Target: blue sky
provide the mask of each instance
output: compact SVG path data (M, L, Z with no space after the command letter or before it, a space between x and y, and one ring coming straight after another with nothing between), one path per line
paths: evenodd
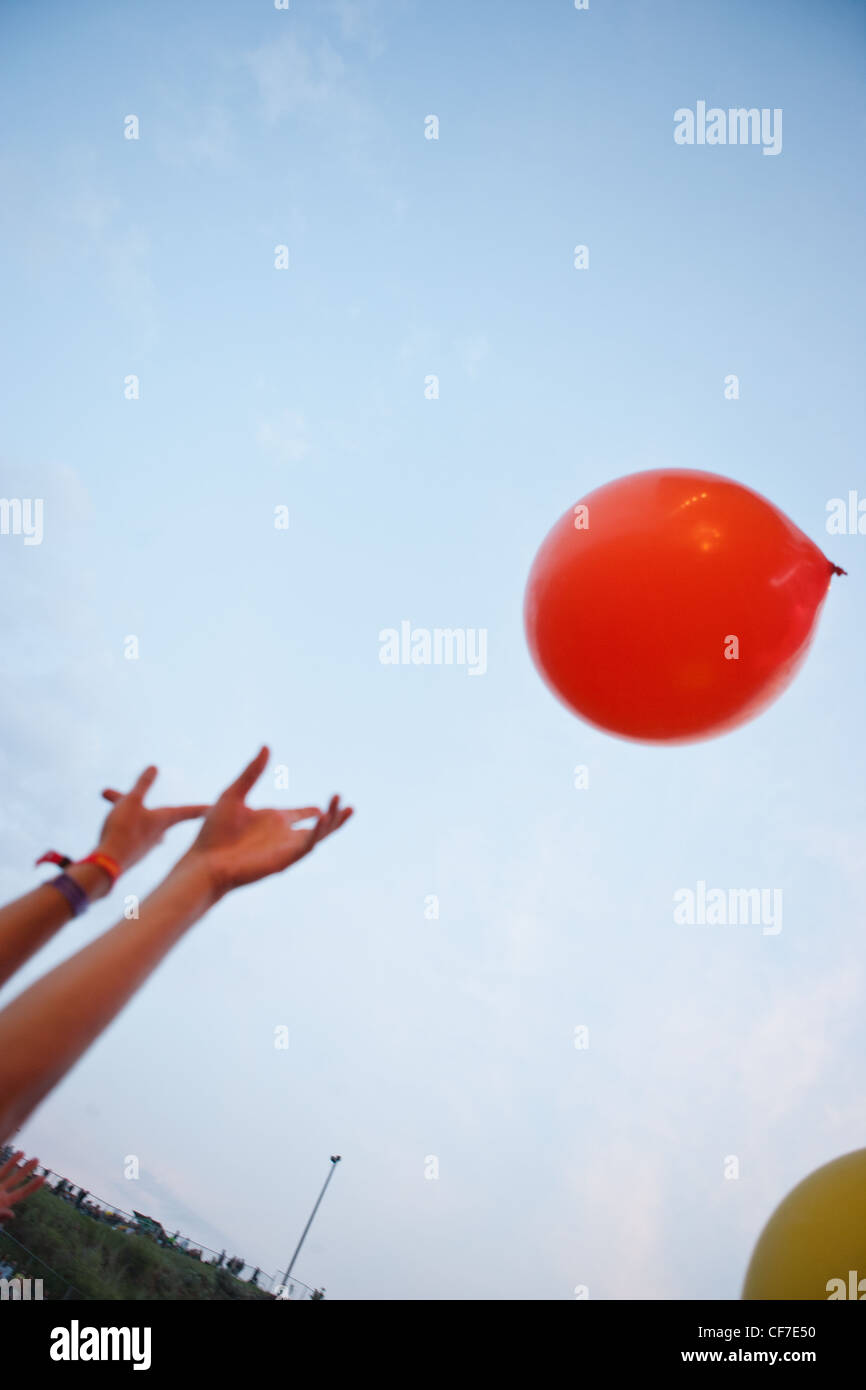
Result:
M18 1137L28 1151L101 1195L274 1271L288 1259L334 1151L344 1155L295 1273L338 1298L574 1298L736 1298L756 1234L785 1192L815 1166L865 1142L862 928L866 823L862 771L864 537L826 535L827 501L866 487L863 465L863 10L855 3L608 3L325 3L156 3L141 7L6 4L2 17L2 292L0 496L45 498L44 543L0 536L3 594L1 889L7 898L33 884L32 860L49 844L87 853L102 816L97 793L157 761L161 798L212 797L265 739L290 773L287 791L264 779L257 804L305 805L338 790L358 808L350 827L288 875L234 895L199 925ZM625 744L583 725L556 704L531 667L522 632L522 586L540 539L568 506L611 477L665 464L727 473L769 496L849 574L833 584L808 663L780 701L754 723L717 741L668 750ZM673 892L698 882L783 888L784 931L674 926ZM378 633L407 619L417 626L487 629L488 671L381 665ZM783 151L674 144L674 110L708 104L783 109ZM32 979L116 918L117 896L67 929L24 973ZM124 886L143 894L188 842L182 827ZM123 1179L125 1155L140 1157L139 1182ZM572 268L574 245L590 247L589 270ZM726 374L739 375L740 399L724 400ZM289 270L274 270L274 246L289 246ZM739 1156L740 1179L724 1180L725 1156ZM289 1050L273 1049L275 1026L289 1027ZM589 789L573 788L575 765L589 767ZM439 920L424 918L426 895L439 895ZM140 139L123 138L127 115L139 116Z

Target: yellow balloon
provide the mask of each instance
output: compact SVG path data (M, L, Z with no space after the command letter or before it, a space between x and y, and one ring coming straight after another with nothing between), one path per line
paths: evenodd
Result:
M807 1300L866 1299L866 1149L860 1149L838 1158L816 1170L795 1187L774 1211L758 1240L746 1274L742 1298L749 1300Z

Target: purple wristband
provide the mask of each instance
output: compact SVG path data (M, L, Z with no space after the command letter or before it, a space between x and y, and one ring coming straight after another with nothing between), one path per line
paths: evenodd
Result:
M57 889L66 900L70 907L74 917L80 915L87 909L89 902L86 892L78 883L67 874L63 873L54 878L47 881L49 885Z

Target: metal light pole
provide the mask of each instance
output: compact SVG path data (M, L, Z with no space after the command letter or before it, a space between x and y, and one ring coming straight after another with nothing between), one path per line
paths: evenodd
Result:
M333 1176L336 1166L341 1160L341 1155L331 1155L330 1160L332 1165L315 1205L304 1229L286 1272L283 1283L287 1285L293 1267L330 1181Z

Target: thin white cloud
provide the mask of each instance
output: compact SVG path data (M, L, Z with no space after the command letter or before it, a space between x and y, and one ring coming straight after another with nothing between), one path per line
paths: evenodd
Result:
M482 334L476 334L459 340L455 343L455 353L465 373L470 377L476 376L479 366L488 357L489 347L487 338Z
M272 124L289 114L301 111L314 112L327 109L342 93L345 71L344 61L325 38L313 50L307 50L293 34L286 34L273 42L246 54L245 62L254 80L266 120Z
M297 411L286 409L274 417L260 419L255 428L255 440L262 449L278 458L292 463L299 462L309 455L311 448L305 416Z

